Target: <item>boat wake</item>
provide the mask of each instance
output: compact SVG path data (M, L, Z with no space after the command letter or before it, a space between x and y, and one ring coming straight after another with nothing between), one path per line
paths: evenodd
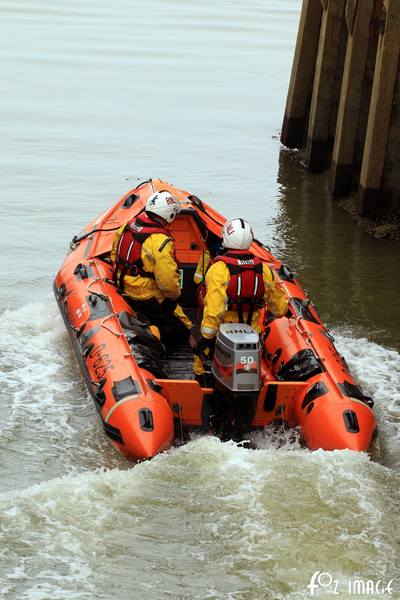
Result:
M365 338L354 337L338 329L335 333L335 342L338 349L345 357L354 376L362 386L365 393L373 397L375 401L374 411L377 417L378 425L378 436L373 451L373 457L388 467L400 472L400 354L395 350L389 349L369 341Z
M80 377L61 318L53 299L50 295L48 301L28 304L16 310L6 310L0 316L0 405L1 425L0 448L6 468L14 475L9 479L11 487L25 487L26 481L37 482L71 471L106 466L121 466L125 463L113 450L104 438L93 404Z
M0 494L0 596L6 600L87 600L175 598L209 598L244 600L273 597L279 600L306 600L311 575L318 569L343 579L357 573L373 572L377 578L394 579L400 539L392 524L398 520L399 492L399 418L400 390L398 353L341 331L336 332L336 344L366 392L375 397L379 428L378 443L372 455L348 451L312 452L302 447L299 432L276 427L255 433L252 439L257 449L251 450L206 435L134 467L114 451L102 434L94 408L86 393L55 306L42 302L0 314L2 435L0 443L3 477L12 491Z
M0 569L2 598L20 598L34 600L60 599L153 598L189 598L184 591L191 589L190 598L250 599L269 598L296 600L308 598L307 585L313 572L324 569L336 577L348 577L357 572L372 572L381 578L396 576L387 570L389 565L395 565L400 539L391 526L397 517L400 476L370 460L366 454L349 451L322 451L261 449L254 451L211 437L202 437L176 450L172 450L126 471L116 469L71 475L15 492L0 495L1 565Z

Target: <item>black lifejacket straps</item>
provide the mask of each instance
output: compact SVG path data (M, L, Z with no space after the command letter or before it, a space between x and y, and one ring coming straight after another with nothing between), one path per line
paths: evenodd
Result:
M142 246L146 239L151 235L155 233L161 233L169 237L169 231L160 224L153 220L145 213L140 214L127 223L122 233L118 243L116 258L115 262L114 279L120 290L123 292L125 276L138 276L150 278L154 278L154 274L144 270L141 256ZM168 238L162 245L163 248L166 242L172 238Z
M230 274L230 278L227 290L228 302L228 309L238 312L239 322L251 325L254 311L264 306L264 300L265 286L263 276L263 264L261 260L250 252L231 250L225 254L216 258L215 261L222 261L227 265ZM245 322L243 313L247 313L247 318Z

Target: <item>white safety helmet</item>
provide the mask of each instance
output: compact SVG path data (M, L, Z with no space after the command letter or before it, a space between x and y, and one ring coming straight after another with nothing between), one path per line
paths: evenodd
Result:
M180 213L181 207L179 203L171 193L167 191L162 191L152 194L146 202L145 211L157 215L169 223L173 221L176 215Z
M253 230L248 222L241 218L235 218L226 222L222 229L222 241L223 247L231 249L244 250L249 249L254 239Z

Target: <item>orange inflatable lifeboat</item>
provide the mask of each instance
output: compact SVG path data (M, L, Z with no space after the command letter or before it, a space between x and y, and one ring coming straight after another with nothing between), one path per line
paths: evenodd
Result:
M148 180L130 191L83 230L71 243L71 249L55 279L54 292L86 384L99 412L105 433L116 447L127 457L137 460L149 458L171 447L176 436L184 437L183 433L192 427L210 431L209 407L218 391L213 387L202 388L192 375L193 357L189 347L181 347L165 357L164 348L153 334L150 325L139 320L114 283L110 253L115 231L142 210L150 193L168 189L181 203L182 210L170 226L171 234L174 238L181 279L181 304L188 314L194 315L198 306L194 276L198 262L211 239L219 240L225 219L212 208L194 196L161 180ZM260 339L260 388L244 418L247 429L261 428L274 421L300 427L308 448L368 450L377 429L371 399L365 396L349 371L345 361L336 350L333 339L322 323L312 303L306 296L292 273L259 242L255 241L250 250L270 266L289 299L289 316L265 322Z

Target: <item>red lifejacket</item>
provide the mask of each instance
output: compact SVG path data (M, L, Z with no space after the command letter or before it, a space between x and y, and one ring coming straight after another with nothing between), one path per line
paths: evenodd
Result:
M139 276L154 278L154 274L144 270L141 256L142 246L146 239L152 234L159 233L166 235L170 241L169 231L159 223L155 221L148 215L144 212L127 223L123 231L118 244L116 256L116 260L115 279L117 276L117 272L120 271L119 280L119 284L122 288L125 275L134 276L141 275Z
M229 250L228 252L215 258L215 262L220 261L224 262L227 266L230 274L230 278L227 290L228 302L228 309L238 312L239 318L239 322L244 322L243 313L248 313L247 322L250 326L252 319L254 310L264 307L264 300L265 286L263 276L263 264L261 260L250 252L239 250Z

